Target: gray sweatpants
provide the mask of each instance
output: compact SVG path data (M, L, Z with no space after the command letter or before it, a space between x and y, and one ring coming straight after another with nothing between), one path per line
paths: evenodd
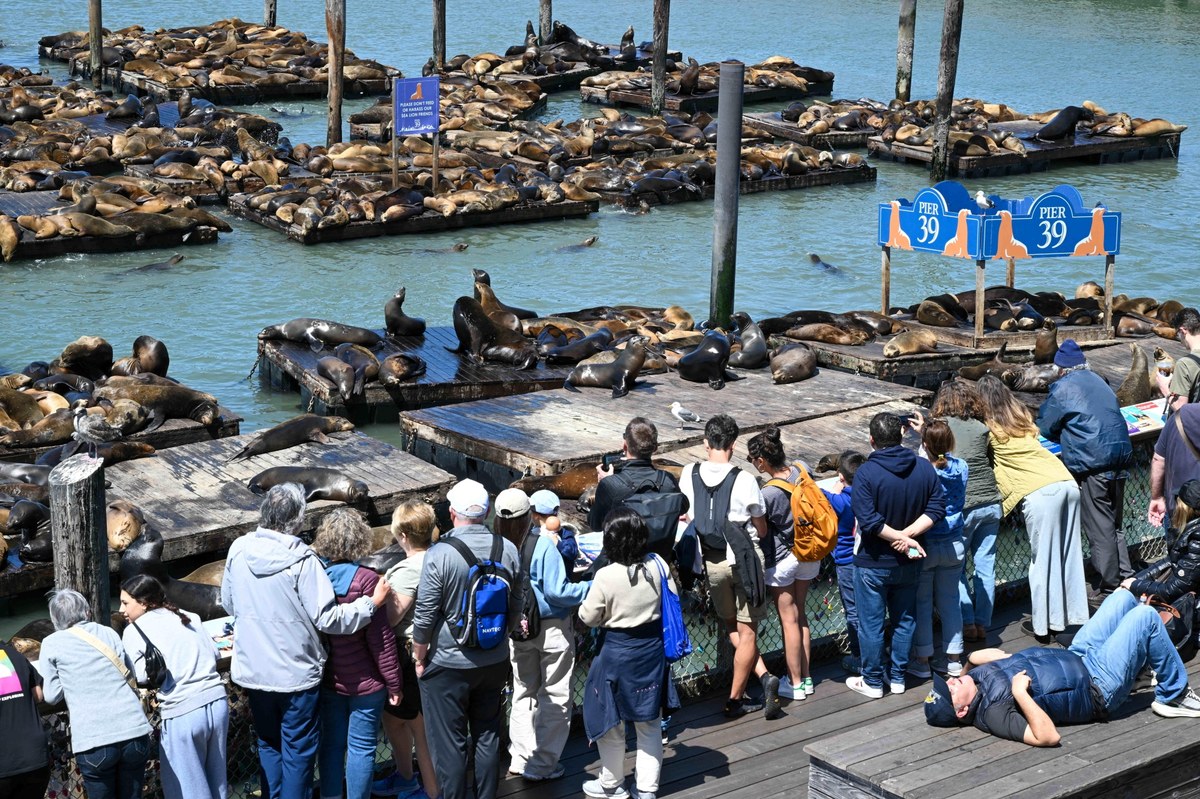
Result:
M226 744L229 721L229 709L227 700L222 698L175 718L163 719L160 747L161 780L165 799L228 799L229 793L226 774Z
M1087 587L1084 574L1079 513L1079 489L1074 480L1052 483L1025 496L1023 502L1023 514L1031 549L1031 558L1028 575L1031 598L1032 625L1036 634L1045 636L1051 631L1060 632L1070 625L1080 625L1088 621Z

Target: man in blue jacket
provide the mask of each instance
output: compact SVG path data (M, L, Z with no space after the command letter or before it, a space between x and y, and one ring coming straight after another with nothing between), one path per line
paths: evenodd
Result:
M885 412L876 414L870 422L870 440L874 451L855 473L851 504L859 529L859 544L854 558L855 600L857 604L862 673L847 680L847 687L873 700L883 696L884 667L882 662L885 612L892 622L891 664L888 676L892 693L904 693L905 678L915 625L915 604L923 549L915 539L945 517L944 495L934 466L901 445L903 424L900 416Z
M1062 461L1079 485L1081 526L1090 543L1090 561L1094 570L1091 603L1094 608L1125 579L1133 574L1122 526L1122 514L1127 467L1132 463L1132 449L1126 424L1114 392L1104 379L1090 370L1077 343L1069 339L1061 344L1054 360L1055 365L1064 370L1063 376L1050 385L1048 397L1040 407L1037 422L1041 435L1060 444Z
M1158 716L1200 718L1200 699L1189 686L1186 669L1154 607L1140 603L1129 590L1117 590L1106 599L1097 612L1077 633L1068 650L1032 647L1010 655L998 649L977 650L970 655L967 673L944 680L936 675L924 707L928 724L945 727L971 724L992 735L1041 747L1056 746L1060 741L1057 725L1081 724L1104 719L1128 698L1136 676L1146 664L1154 670L1157 681L1152 709Z

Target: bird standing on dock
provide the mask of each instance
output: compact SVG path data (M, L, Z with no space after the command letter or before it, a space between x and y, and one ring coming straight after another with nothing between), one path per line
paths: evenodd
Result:
M109 424L103 415L92 415L88 413L86 408L80 407L75 409L73 425L76 432L71 437L80 443L88 445L89 454L92 458L96 457L98 444L110 443L121 438L123 434L120 429Z
M686 423L699 423L705 421L700 416L688 410L682 406L680 402L676 401L671 404L670 409L673 415L680 423L681 430Z
M981 210L985 211L994 208L995 204L991 199L986 196L982 190L976 192L974 199L977 205Z

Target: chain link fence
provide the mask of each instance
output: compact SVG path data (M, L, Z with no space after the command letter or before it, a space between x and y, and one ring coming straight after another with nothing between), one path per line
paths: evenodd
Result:
M732 649L708 599L706 581L700 580L681 598L694 652L674 665L673 672L682 694L693 698L720 689L727 683L732 671ZM1135 465L1131 468L1125 490L1124 530L1135 568L1165 556L1164 532L1147 524L1146 511L1149 501L1149 464L1153 451L1153 441L1134 444ZM808 593L807 614L811 629L813 661L827 660L847 651L845 619L832 561L827 559ZM258 796L258 761L248 704L244 692L228 682L227 673L222 676L227 684L231 712L228 745L228 774L232 798ZM1029 543L1016 515L1002 523L997 544L996 565L996 605L1021 601L1027 594L1026 578L1030 554ZM50 799L85 799L70 749L67 713L60 712L45 717L52 748ZM572 692L579 707L588 668L596 652L594 631L576 621L576 661ZM782 660L782 634L773 606L759 628L759 648L778 673ZM148 767L145 797L161 797L158 763L153 757ZM387 739L381 735L376 762L382 772L390 771L391 753ZM147 691L146 708L155 727L153 753L157 753L158 707L152 692ZM1088 555L1087 537L1083 539L1084 553ZM972 568L968 554L967 573Z

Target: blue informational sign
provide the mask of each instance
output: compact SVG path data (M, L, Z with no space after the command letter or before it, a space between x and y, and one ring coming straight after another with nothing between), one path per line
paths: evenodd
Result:
M879 244L891 248L931 253L952 257L978 259L982 240L983 218L977 213L978 207L961 184L946 180L931 188L922 189L911 202L903 199L879 205Z
M420 135L438 132L440 122L439 77L412 78L394 81L393 106L396 133L400 135Z

